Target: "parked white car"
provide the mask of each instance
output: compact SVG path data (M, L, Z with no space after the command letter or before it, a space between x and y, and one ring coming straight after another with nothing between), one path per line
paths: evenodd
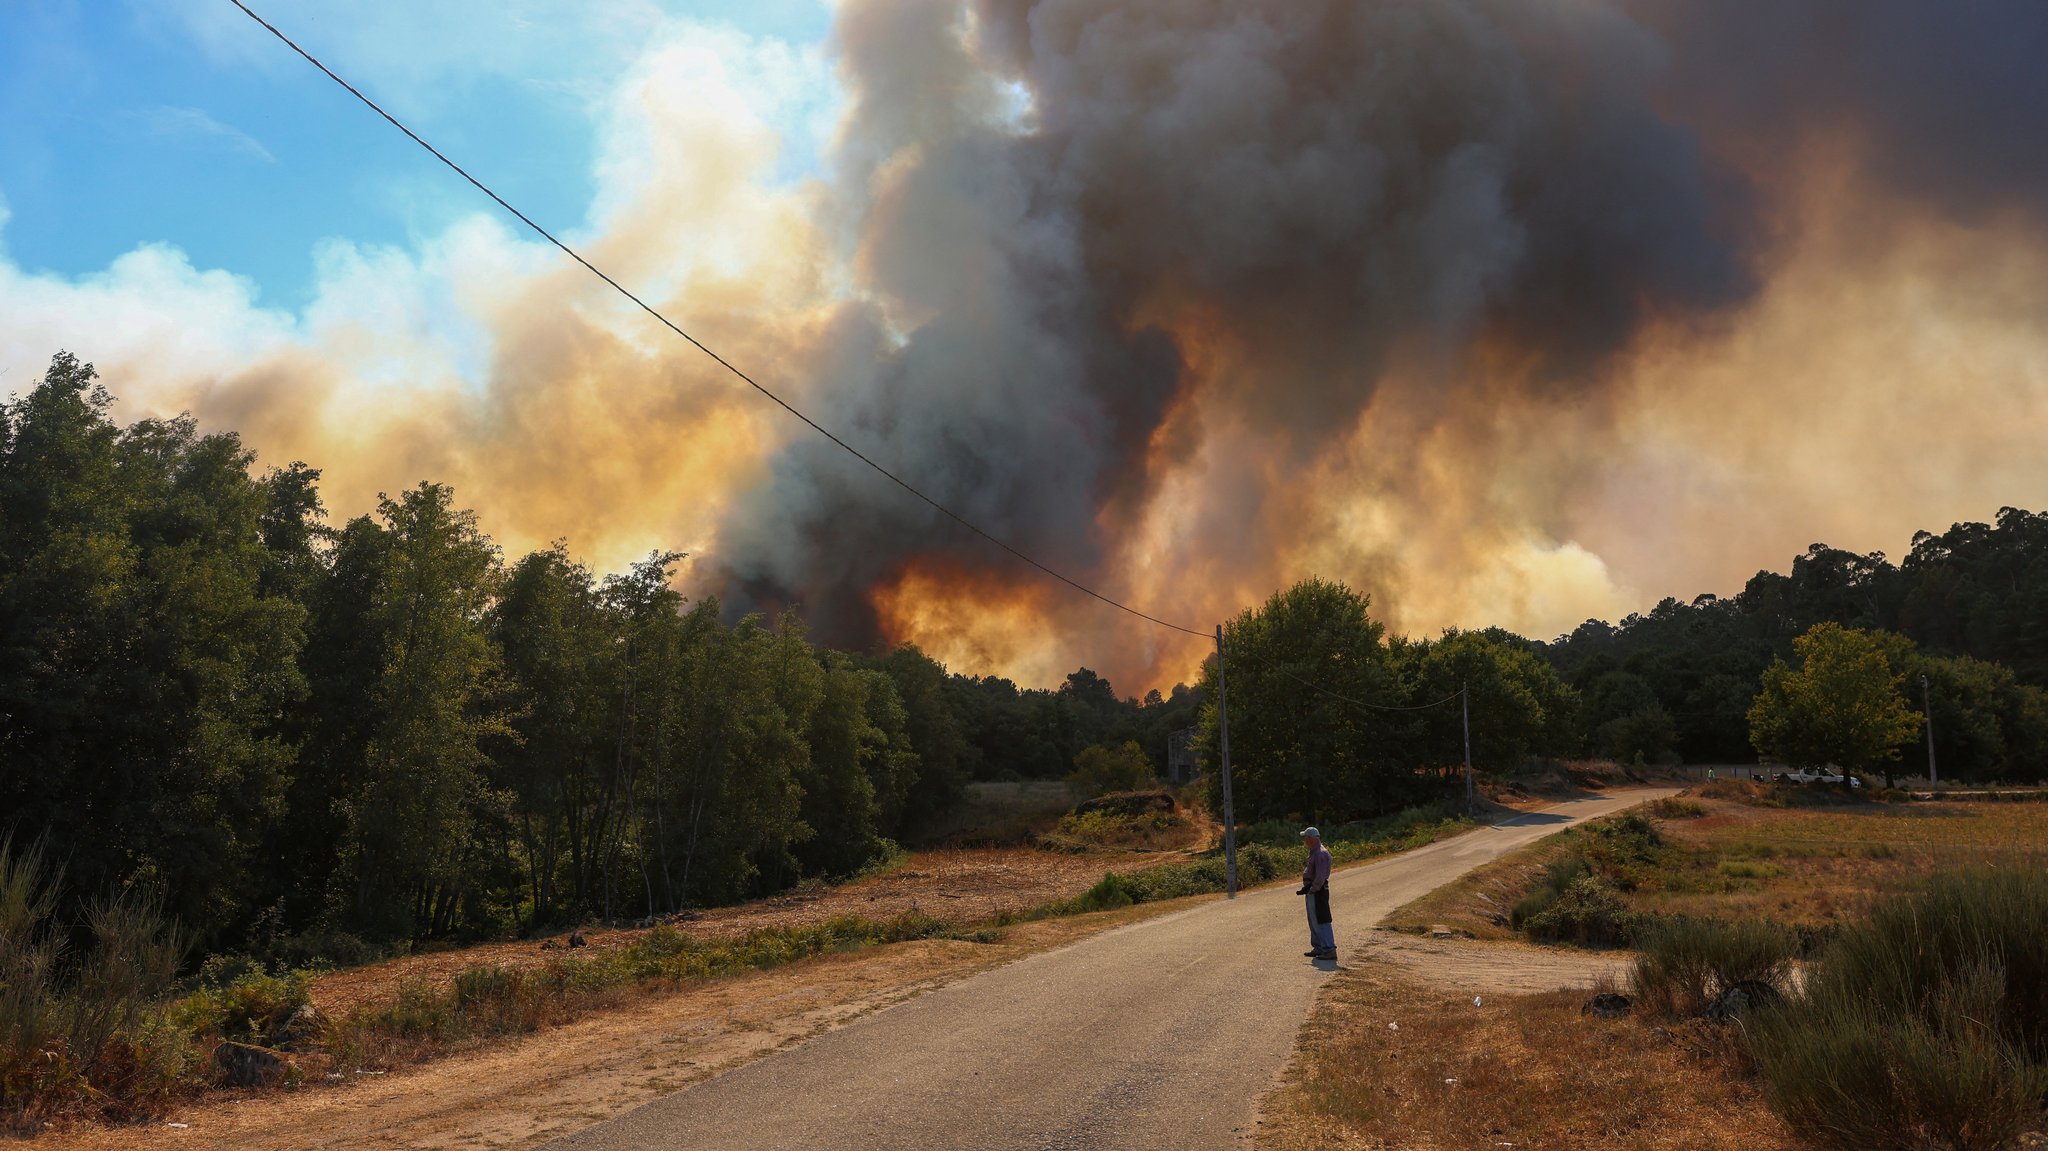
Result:
M1773 778L1778 782L1798 783L1802 784L1815 783L1831 785L1840 785L1844 778L1842 774L1834 771L1818 769L1798 769L1790 772L1780 772ZM1860 778L1850 777L1850 786L1856 787L1864 786Z

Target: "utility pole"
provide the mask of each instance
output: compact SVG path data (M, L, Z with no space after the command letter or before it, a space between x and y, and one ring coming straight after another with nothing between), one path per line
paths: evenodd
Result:
M1926 717L1928 762L1930 787L1938 786L1930 690L1928 678L1924 673L1919 677L1923 688L1923 709Z
M1469 694L1466 684L1461 682L1460 698L1463 721L1464 751L1464 770L1467 812L1468 816L1476 816L1476 799L1470 749Z
M1234 899L1238 889L1238 875L1230 756L1228 735L1227 678L1223 645L1223 628L1220 623L1216 629L1219 699L1219 732L1225 851L1226 855L1226 897Z

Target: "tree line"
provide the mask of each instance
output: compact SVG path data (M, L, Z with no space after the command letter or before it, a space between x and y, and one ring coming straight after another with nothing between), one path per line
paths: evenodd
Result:
M1588 751L1625 760L1635 754L1691 762L1737 762L1753 755L1749 713L1764 673L1775 663L1802 660L1794 642L1824 623L1867 634L1882 648L1903 702L1917 712L1932 708L1936 762L1944 778L1968 781L2036 777L2048 759L2048 514L2004 507L1993 523L1958 523L1944 533L1916 532L1909 555L1895 566L1881 552L1859 555L1817 543L1792 562L1789 573L1760 572L1734 597L1703 595L1687 603L1667 598L1646 615L1630 615L1616 625L1593 619L1545 646L1551 661L1584 701ZM1925 774L1925 744L1900 747L1900 770Z
M809 877L850 875L923 835L975 779L1061 778L1088 747L1137 744L1158 771L1170 730L1193 723L1194 690L1127 700L1085 667L1051 692L951 673L915 648L852 654L811 644L798 615L729 617L715 597L688 603L669 583L679 555L657 552L624 573L599 577L557 545L508 561L444 484L423 483L336 527L327 523L315 469L298 462L254 475L255 457L232 432L202 433L189 417L118 424L91 365L60 353L36 388L0 409L0 833L45 843L74 903L137 886L159 892L204 949L308 948L336 953L398 940L542 930L590 917L634 917L762 895Z
M1310 578L1227 624L1225 637L1237 813L1243 818L1363 819L1443 791L1464 759L1464 704L1470 707L1470 759L1480 772L1506 771L1536 759L1592 757L1649 764L1754 762L1760 751L1778 761L1927 775L1924 715L1932 715L1934 755L1942 780L1968 782L2041 778L2048 765L2048 515L2005 507L1994 524L1960 523L1941 534L1919 531L1903 563L1815 544L1783 573L1759 572L1737 596L1671 600L1615 625L1594 619L1546 644L1493 628L1418 640L1389 635L1369 616L1370 598L1339 583ZM1199 747L1212 765L1220 751L1217 713L1206 707ZM1213 701L1219 674L1212 656L1198 687ZM1220 808L1220 780L1211 772L1211 804Z

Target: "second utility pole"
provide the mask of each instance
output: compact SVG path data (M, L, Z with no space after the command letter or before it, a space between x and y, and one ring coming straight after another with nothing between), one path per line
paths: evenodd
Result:
M1223 627L1219 624L1216 629L1219 699L1219 737L1221 761L1221 781L1226 861L1226 889L1228 898L1234 898L1238 890L1238 876L1228 730L1227 695L1227 678L1223 645Z
M1463 723L1464 753L1464 768L1467 816L1476 816L1476 801L1470 749L1469 704L1469 694L1467 686L1461 682L1460 694Z
M1927 749L1930 787L1938 787L1938 776L1936 766L1931 698L1928 677L1923 673L1920 677L1923 688L1923 709L1926 717Z

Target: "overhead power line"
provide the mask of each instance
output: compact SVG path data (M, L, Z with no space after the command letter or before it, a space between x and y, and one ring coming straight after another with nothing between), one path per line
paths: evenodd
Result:
M865 454L768 389L652 307L463 168L241 1L230 0L237 8L354 97L545 240L757 392L885 478L962 527L1020 561L1094 599L1140 619L1182 633L1209 638L1210 632L1178 625L1117 601L1075 580L971 522Z

